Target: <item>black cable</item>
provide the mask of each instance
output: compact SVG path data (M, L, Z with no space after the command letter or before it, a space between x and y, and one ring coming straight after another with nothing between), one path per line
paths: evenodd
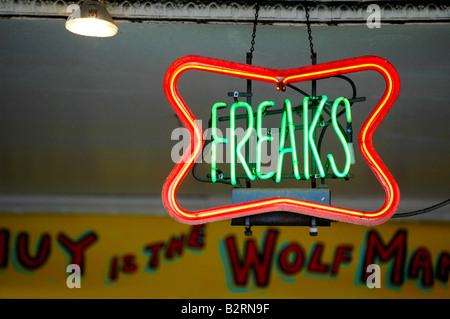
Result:
M435 205L422 209L416 211L401 213L395 214L390 218L398 218L409 217L426 213L430 212L437 209L445 206L450 203L450 199L448 199L444 201Z

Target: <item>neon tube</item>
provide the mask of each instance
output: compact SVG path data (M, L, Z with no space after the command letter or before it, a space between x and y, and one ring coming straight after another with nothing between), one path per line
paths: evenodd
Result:
M262 174L261 169L261 161L262 143L266 142L273 141L273 136L262 135L262 123L263 113L266 108L274 106L274 102L270 101L264 101L258 106L257 113L257 134L258 142L257 140L256 161L256 175L261 179L270 179L274 175L273 171L266 174Z
M164 79L164 90L166 97L183 124L188 129L191 139L190 146L168 176L163 186L162 195L163 204L170 215L178 221L188 224L198 224L268 212L275 211L286 211L362 225L378 225L388 220L395 212L399 204L400 192L397 183L374 149L372 141L373 135L377 128L397 99L400 88L400 82L397 71L390 63L380 57L368 56L286 70L275 70L255 66L196 56L189 56L175 61L169 68ZM287 84L370 70L378 72L383 78L386 84L385 91L360 130L358 141L361 154L385 191L385 202L378 210L371 212L365 212L358 210L320 204L289 198L271 198L243 203L211 208L195 211L186 210L179 205L176 194L178 188L197 158L201 153L203 142L203 133L193 114L179 93L177 87L180 76L190 70L195 70L260 81L276 84L280 83Z
M346 161L345 162L344 170L341 172L338 170L335 162L334 157L331 153L327 155L331 167L334 173L338 177L345 177L349 173L351 161L351 156L349 146L346 140L337 123L337 109L342 100L345 106L347 122L351 122L351 118L350 103L347 98L341 97L334 101L331 112L331 119L333 127L344 149Z
M310 179L309 160L309 138L307 133L305 133L309 131L309 115L308 109L309 97L305 97L303 100L303 129L304 133L303 136L304 158L304 173L307 181Z
M292 153L292 162L294 175L299 181L300 177L298 166L297 152L296 148L295 131L295 126L293 122L292 113L292 109L291 104L289 100L285 100L285 109L283 113L281 126L280 131L280 137L279 152L276 177L275 182L279 183L281 179L284 155L287 153ZM286 122L288 128L290 140L290 148L285 148Z
M325 104L327 100L327 96L322 96L321 100L311 123L311 125L308 130L308 134L309 146L311 149L313 154L313 158L319 171L319 173L322 178L325 177L325 172L319 155L317 149L316 144L313 137L314 132L318 123L319 118L323 110Z
M220 138L217 134L217 110L220 108L225 108L227 105L224 103L215 103L213 106L211 116L211 127L212 131L211 133L212 137L211 154L211 178L212 182L216 182L217 178L217 144L223 143L227 143L227 139L225 138Z
M236 155L240 161L248 178L251 180L255 180L255 177L252 173L247 163L245 158L242 153L242 147L244 147L246 143L249 139L252 133L254 119L253 118L253 112L251 107L248 103L244 102L237 102L232 105L230 113L231 140L230 145L230 157L231 177L231 181L232 185L235 185L237 181L236 178ZM235 116L236 108L240 107L246 108L248 117L248 126L243 137L239 142L235 149L235 144L236 140L235 133L236 128L235 121Z

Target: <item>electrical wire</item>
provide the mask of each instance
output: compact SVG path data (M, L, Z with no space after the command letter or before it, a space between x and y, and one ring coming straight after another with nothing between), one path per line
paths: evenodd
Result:
M450 199L447 199L447 200L426 208L414 211L409 212L401 213L394 214L391 218L400 218L409 217L413 216L427 213L433 211L437 209L445 206L449 204L450 203Z

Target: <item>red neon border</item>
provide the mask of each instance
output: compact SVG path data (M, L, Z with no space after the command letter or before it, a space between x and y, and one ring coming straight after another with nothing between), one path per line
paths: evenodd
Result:
M373 56L367 56L287 70L277 70L197 56L188 56L175 61L167 70L164 80L164 92L169 102L182 122L191 134L191 145L166 179L162 192L163 203L168 212L175 220L187 224L198 224L268 212L275 211L286 211L368 226L380 224L388 220L395 212L398 206L400 198L400 192L396 182L374 149L372 139L374 132L394 103L399 93L400 83L398 74L394 67L384 59ZM178 203L176 197L177 189L201 152L203 145L203 133L194 116L178 92L177 85L179 77L188 70L197 70L272 83L282 82L286 84L357 72L367 70L374 70L382 75L386 83L386 90L378 103L364 124L359 135L359 147L364 158L384 189L386 194L384 205L378 210L374 212L367 212L320 204L289 198L272 198L196 211L189 211L182 208Z

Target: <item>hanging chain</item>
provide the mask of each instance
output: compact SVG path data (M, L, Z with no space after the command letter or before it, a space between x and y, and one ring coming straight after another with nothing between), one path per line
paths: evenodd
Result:
M306 4L306 0L305 1L305 11L307 28L309 44L310 46L311 58L312 60L315 55L315 54L313 46L313 40L311 31L311 27L309 17L310 19L309 13L308 4Z
M250 58L254 57L253 56L254 47L255 43L256 31L257 22L259 14L259 8L260 8L258 3L256 3L255 8L255 16L253 24L253 28L251 44L250 53Z

